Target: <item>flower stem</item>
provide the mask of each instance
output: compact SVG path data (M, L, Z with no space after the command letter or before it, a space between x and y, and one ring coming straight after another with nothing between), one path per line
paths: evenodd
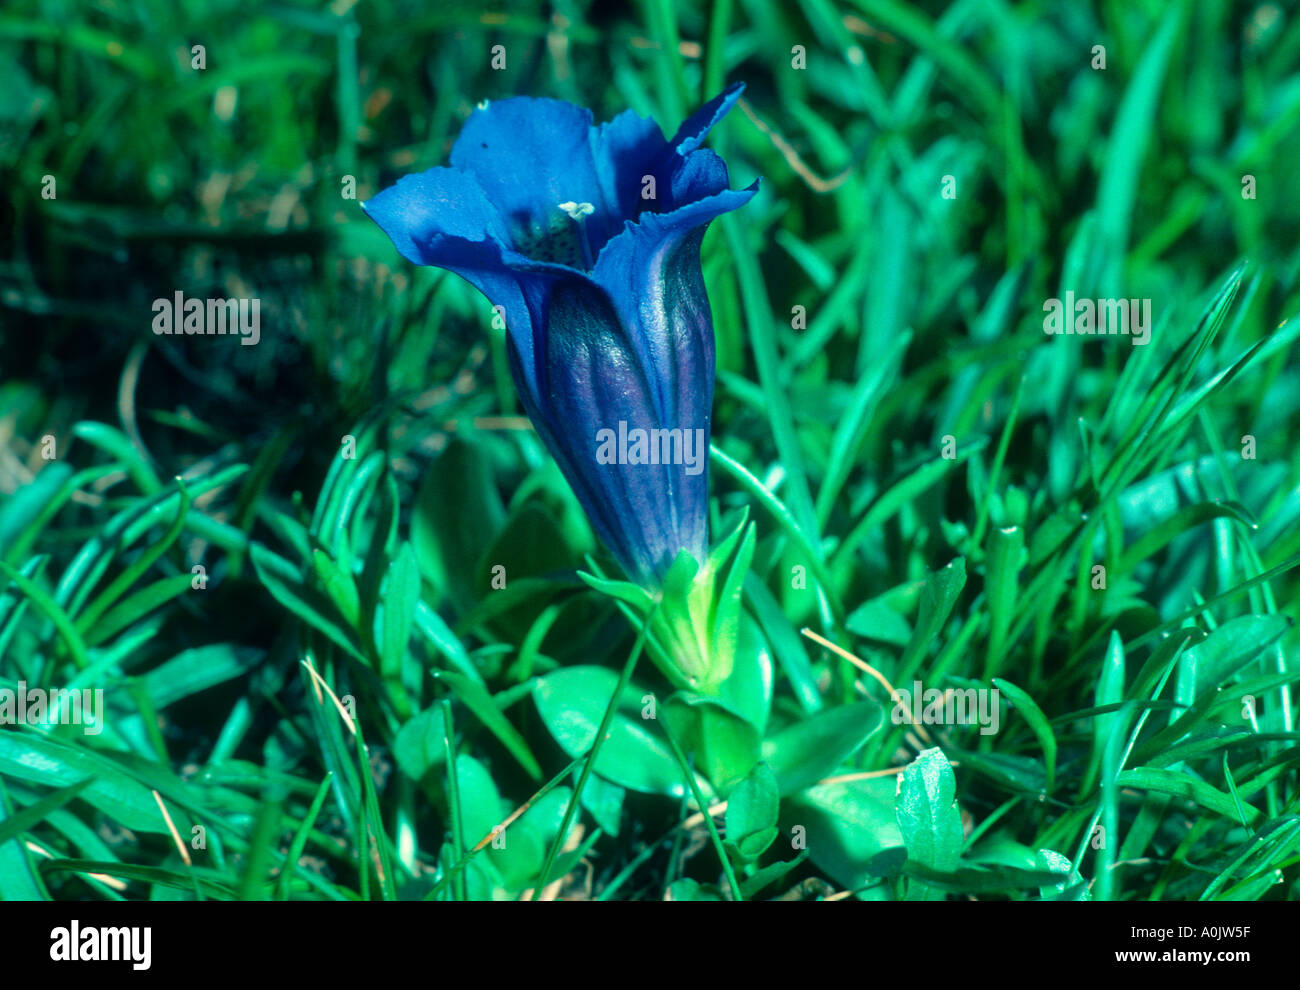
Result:
M653 606L643 621L635 645L621 673L613 695L607 707L565 813L558 833L550 849L537 883L532 892L531 900L537 900L549 881L550 873L560 850L564 843L579 805L581 795L591 774L624 690L630 681L637 662L643 649L650 623L654 616L657 606Z
M732 890L734 899L742 902L744 898L732 866L709 810L709 804L700 790L693 773L665 718L661 718L665 731L665 735L674 754L683 771L687 783L701 811L715 849L721 861L725 875Z

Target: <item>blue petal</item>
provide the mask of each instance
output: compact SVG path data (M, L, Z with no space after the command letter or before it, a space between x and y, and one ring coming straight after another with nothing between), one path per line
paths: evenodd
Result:
M404 257L416 264L441 267L463 277L483 293L494 306L502 306L508 331L520 353L520 360L530 387L535 391L537 378L534 336L542 331L550 284L558 273L569 274L565 269L529 261L512 250L498 211L489 201L474 176L454 169L437 168L404 177L361 206L376 221Z
M661 414L669 417L682 400L683 390L694 387L678 380L677 367L693 368L711 384L713 380L713 335L706 295L699 271L699 237L695 237L686 256L679 251L688 236L717 216L744 205L757 192L757 180L746 190L728 190L692 203L667 214L645 213L605 247L592 273L592 278L609 292L626 326L637 328L631 340L651 381L658 386L656 397ZM692 274L690 291L683 288L688 271Z
M657 409L652 388L629 334L606 292L584 278L556 284L551 301L550 317L555 331L548 336L546 395L548 399L543 421L548 442L600 536L632 579L649 584L658 583L680 550L685 549L701 561L706 548L702 524L707 495L705 488L697 506L686 505L680 479L686 474L683 465L605 464L597 462L598 430L618 430L620 422L645 430L689 425L664 420ZM706 428L708 422L689 424Z
M642 198L645 176L654 176L657 184L661 180L659 175L668 145L656 123L627 109L592 133L592 154L601 184L604 210L598 212L591 230L593 248L597 253L609 239L621 232L624 220L635 219L650 202Z
M729 189L729 173L725 162L715 153L707 149L699 149L680 161L675 171L671 174L670 183L671 200L674 205L687 204L717 195Z
M702 275L699 250L705 226L712 218L746 203L755 194L757 183L749 189L723 192L665 215L645 214L605 247L591 276L607 291L623 327L628 328L626 342L647 382L653 427L702 430L706 442L710 434L715 362L715 344L711 314ZM690 475L681 464L667 466L663 473L672 497L677 544L703 561L702 552L707 545L707 471Z
M473 111L452 148L451 166L472 174L500 214L516 247L542 242L557 226L570 222L559 206L565 203L588 203L602 210L604 201L591 150L592 115L587 109L554 99L518 97L493 102Z
M403 255L416 264L446 267L459 263L464 242L493 241L504 244L506 234L499 215L473 177L448 168L435 168L422 173L405 176L361 206L380 226Z
M592 154L602 183L605 222L591 225L592 245L596 252L621 231L624 220L637 220L644 211L666 213L694 199L716 194L728 188L727 168L715 154L699 147L710 129L731 109L745 87L737 82L686 120L671 142L665 140L657 124L629 110L596 130ZM642 199L647 176L655 179L656 195L654 200Z
M685 156L699 148L710 130L725 116L739 99L745 87L744 82L737 82L729 86L726 90L697 110L688 120L683 123L670 143L679 155Z

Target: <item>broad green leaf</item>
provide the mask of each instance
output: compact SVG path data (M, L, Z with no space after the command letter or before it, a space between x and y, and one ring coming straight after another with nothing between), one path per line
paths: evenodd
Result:
M620 832L626 789L596 774L591 774L581 794L581 805L595 820L600 829L611 836L618 836ZM575 780L577 775L579 771L575 771Z
M940 749L934 748L922 752L901 774L897 808L898 823L907 851L909 863L918 864L938 872L951 872L957 868L964 842L961 818L957 807L955 778L948 760Z
M718 688L719 698L727 707L753 725L759 736L765 732L771 708L773 688L773 664L767 645L757 622L745 612L739 618L739 632L734 652L734 665L731 673Z
M456 757L457 781L461 833L465 851L471 849L505 819L508 811L489 770L483 763L464 753L458 753Z
M1067 857L1051 849L1044 848L1037 851L1036 867L1062 874L1063 878L1061 883L1040 887L1040 895L1044 901L1075 901L1092 899L1088 886Z
M748 773L760 759L760 736L757 728L718 699L683 691L672 695L664 702L664 714L669 728L685 753L694 755L694 766L708 778L719 792L725 793Z
M440 766L445 762L445 722L441 704L436 704L410 718L398 731L394 741L393 752L399 768L411 779L418 781L433 767Z
M571 789L560 787L544 795L519 818L494 838L493 843L485 850L495 863L507 888L514 892L532 885L542 870L549 845L555 840L572 793Z
M863 638L898 647L905 647L912 636L912 628L905 618L892 607L882 596L866 602L849 615L846 621L846 629Z
M681 771L669 747L660 735L655 720L640 717L648 703L641 701L646 692L630 684L611 723L609 738L603 743L594 771L616 784L635 791L680 797L685 789ZM561 747L572 759L589 752L618 682L618 675L608 669L589 665L562 669L536 679L533 696L543 722Z
M865 700L814 714L785 728L762 743L762 757L776 774L782 795L793 794L816 783L834 771L873 734L882 726L883 709L875 701Z
M813 862L846 890L864 887L874 879L896 874L905 858L905 849L895 810L897 781L892 776L837 782L808 788L782 804L780 843L790 842L795 850L806 849Z

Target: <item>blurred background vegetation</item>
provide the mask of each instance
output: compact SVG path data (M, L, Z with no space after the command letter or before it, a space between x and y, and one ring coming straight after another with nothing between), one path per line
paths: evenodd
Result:
M1054 725L1070 787L1045 803L1038 737L1018 721L991 743L970 739L959 794L967 821L1028 851L1087 843L1093 813L1134 826L1128 896L1200 896L1208 885L1179 844L1199 818L1196 859L1264 897L1280 864L1294 890L1294 828L1243 868L1249 837L1232 815L1107 791L1089 717L1111 632L1134 644L1129 681L1165 630L1283 612L1300 597L1290 561L1300 550L1300 383L1291 345L1300 292L1300 11L1277 2L901 3L890 0L483 4L372 0L329 4L11 0L0 17L0 557L12 570L0 615L0 679L105 685L120 726L107 736L122 783L65 797L29 834L47 860L9 840L0 861L6 896L265 896L424 896L458 844L439 767L445 698L451 699L489 827L566 763L526 698L536 676L573 662L618 666L632 643L627 620L573 577L596 543L561 478L521 420L488 302L454 276L405 264L357 205L405 173L440 165L474 104L511 95L555 96L591 107L599 122L630 106L671 132L696 105L740 79L745 101L711 137L738 187L761 175L760 197L707 235L703 257L719 343L714 442L774 494L819 560L758 504L746 479L714 467L715 517L748 505L761 530L748 602L779 662L774 719L855 696L845 665L797 634L808 623L892 675L917 673L908 645L927 576L960 555L970 577L960 604L922 655L963 685L1003 675L1027 690ZM656 842L686 812L601 782L582 801L601 839L564 889L572 896L656 897L682 871L716 882L717 863ZM1229 781L1215 745L1197 779L1224 794L1250 776L1270 822L1295 814L1287 686L1269 681L1264 741ZM1084 296L1152 299L1153 342L1044 336L1043 300ZM261 341L153 335L151 302L174 295L260 299ZM68 774L38 780L0 751L0 813L11 814L76 781L88 742L66 734ZM189 873L147 801L133 813L143 783L172 799L179 824L204 822L218 852ZM791 875L869 887L862 853L846 837ZM301 669L304 657L359 704L364 761ZM1295 634L1254 625L1257 675L1285 673ZM538 860L521 854L468 893L515 895L538 876ZM396 606L378 601L402 581L416 585L405 645L375 641ZM16 581L17 571L79 623L85 655ZM789 574L814 562L829 574L835 614ZM897 764L897 730L853 758L863 772ZM1113 564L1109 593L1088 594L1093 558ZM96 879L80 861L120 862L122 882ZM122 573L131 581L90 615L85 610ZM535 841L544 849L559 824L549 804ZM511 592L492 598L491 567L506 566ZM357 574L355 615L335 571ZM201 596L183 584L198 564L210 582ZM1257 439L1257 461L1240 460L1243 436ZM131 831L106 835L104 813Z

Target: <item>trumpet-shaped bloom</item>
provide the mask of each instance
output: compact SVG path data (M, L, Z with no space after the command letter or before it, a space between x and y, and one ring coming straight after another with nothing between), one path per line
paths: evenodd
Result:
M715 354L711 314L701 272L700 243L708 221L749 201L758 185L731 191L726 163L701 145L711 127L734 105L744 87L738 83L695 112L668 141L655 123L627 110L608 123L593 127L591 111L553 99L513 98L482 105L469 117L451 153L450 166L405 177L364 205L366 210L411 262L449 269L473 283L505 316L512 373L524 408L576 494L598 534L633 581L657 588L682 550L701 564L707 559L707 465Z

